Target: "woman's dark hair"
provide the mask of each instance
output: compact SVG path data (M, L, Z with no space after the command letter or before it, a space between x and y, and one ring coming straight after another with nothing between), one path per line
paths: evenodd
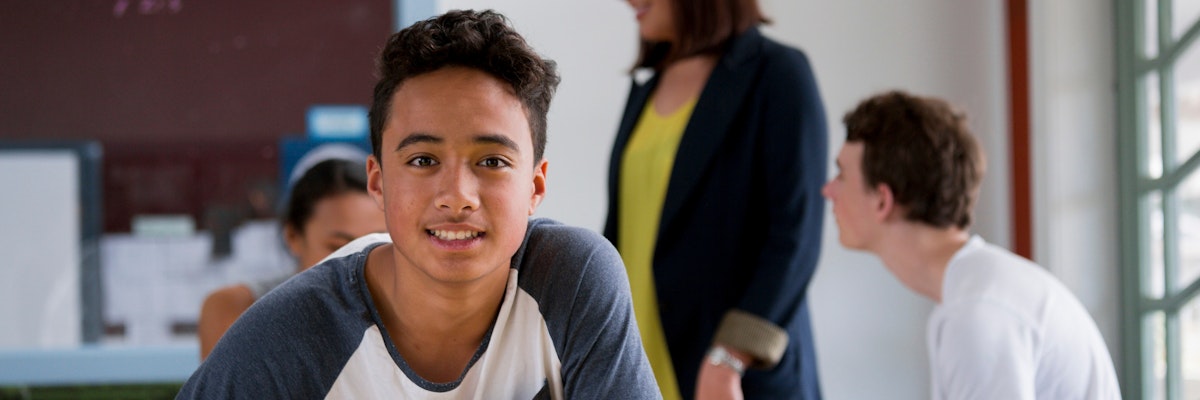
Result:
M406 79L449 66L458 66L472 68L485 72L510 86L515 96L525 108L531 131L535 162L541 161L546 143L546 130L548 109L559 80L554 62L540 57L508 23L505 17L493 11L455 10L414 24L392 35L381 53L378 63L379 80L376 85L369 118L372 149L377 160L381 157L382 130L386 122L394 93Z
M364 164L342 159L329 159L316 164L304 173L291 187L282 212L282 223L283 227L289 227L298 233L303 233L305 225L312 216L315 206L320 200L337 195L350 192L357 193L367 193L367 180Z
M940 228L952 226L964 229L970 225L972 209L984 171L984 160L976 141L966 124L966 117L944 101L936 98L914 96L898 90L875 96L863 101L843 118L847 132L846 143L864 143L861 169L865 186L871 191L880 183L888 185L894 195L896 204L907 208L907 219Z
M682 58L702 54L719 54L723 52L730 39L752 27L769 21L763 14L756 0L692 0L685 2L678 0L672 0L673 4L673 19L675 23L677 43L673 46L666 42L654 42L641 40L638 59L634 68L651 68L660 71L667 65Z

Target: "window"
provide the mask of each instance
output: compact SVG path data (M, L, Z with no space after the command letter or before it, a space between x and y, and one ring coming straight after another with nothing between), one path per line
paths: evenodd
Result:
M1120 162L1124 336L1123 347L1125 364L1123 382L1126 398L1175 400L1200 398L1200 286L1200 173L1196 172L1200 163L1200 44L1196 41L1200 33L1200 0L1116 0Z

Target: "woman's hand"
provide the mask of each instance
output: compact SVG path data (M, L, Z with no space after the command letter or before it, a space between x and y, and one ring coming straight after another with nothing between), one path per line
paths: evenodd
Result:
M695 393L695 400L739 400L743 399L740 373L728 365L712 362L706 357L699 369ZM743 365L750 365L751 357L731 348L725 347L725 351L735 358L741 361Z

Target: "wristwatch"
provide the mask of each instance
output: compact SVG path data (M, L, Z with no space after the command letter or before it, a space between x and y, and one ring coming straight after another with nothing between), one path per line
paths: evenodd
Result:
M724 366L729 368L736 372L739 376L743 376L745 372L745 364L726 350L723 346L713 346L709 351L706 358L708 363L715 366Z

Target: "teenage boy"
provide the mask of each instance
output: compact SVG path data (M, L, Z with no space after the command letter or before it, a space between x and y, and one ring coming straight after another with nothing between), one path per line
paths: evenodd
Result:
M640 344L623 267L616 251L599 234L530 217L545 194L547 161L542 159L546 134L546 115L558 79L553 62L540 58L498 13L454 10L393 34L382 52L370 119L373 154L368 159L368 191L385 214L388 235L364 236L264 297L236 322L181 391L180 398L584 398L623 399L658 398L658 390Z
M842 246L875 253L894 276L911 290L938 303L928 322L927 340L932 371L933 399L1026 399L1053 400L1121 398L1109 352L1092 318L1071 292L1043 268L967 232L984 169L983 155L966 126L965 117L940 100L892 92L866 99L844 117L847 138L837 157L838 175L824 186L823 195L831 200Z

